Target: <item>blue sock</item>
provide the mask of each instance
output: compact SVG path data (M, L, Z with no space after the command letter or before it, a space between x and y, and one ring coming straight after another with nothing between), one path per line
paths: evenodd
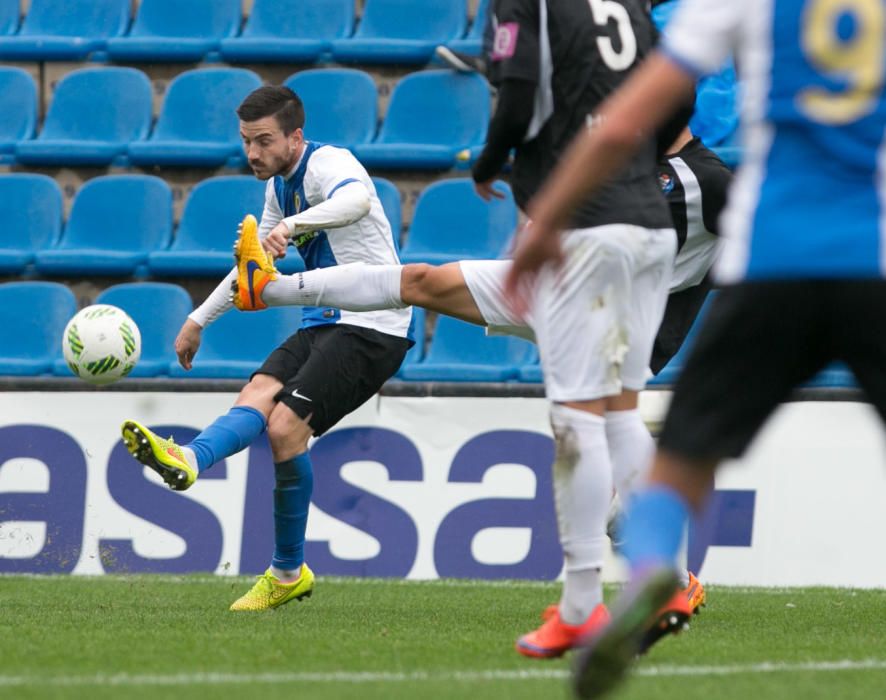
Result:
M621 531L623 543L620 550L634 570L655 565L674 565L679 550L688 516L688 505L673 489L659 485L642 489L632 498L626 513Z
M300 567L304 560L304 546L309 506L311 499L313 484L312 464L309 453L305 452L289 460L275 464L276 485L274 491L275 548L271 565L282 570L294 570Z
M198 464L198 468L201 473L223 459L242 450L253 442L266 428L266 419L260 411L247 406L236 406L231 408L227 414L219 417L186 446L194 451Z

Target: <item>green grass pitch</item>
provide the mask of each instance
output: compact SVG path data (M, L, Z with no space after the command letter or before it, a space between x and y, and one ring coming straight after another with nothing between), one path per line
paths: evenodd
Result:
M0 576L0 699L47 698L184 698L301 698L305 700L407 698L568 699L568 660L538 661L524 659L513 651L514 638L538 625L540 611L560 594L558 584L457 581L419 582L320 578L313 598L267 613L228 613L227 606L249 586L251 579L201 576L65 577ZM886 592L837 589L747 589L708 587L709 603L687 632L659 643L638 665L630 681L613 697L621 700L664 699L746 700L886 697Z

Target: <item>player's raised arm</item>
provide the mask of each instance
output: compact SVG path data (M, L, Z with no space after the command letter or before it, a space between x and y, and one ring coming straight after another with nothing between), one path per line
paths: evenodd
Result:
M368 177L363 169L350 153L341 149L321 148L316 151L312 161L308 163L306 177L306 194L314 203L304 210L284 218L281 212L277 223L272 227L264 240L265 249L279 258L291 239L297 240L300 234L318 231L328 231L350 226L369 214L371 207L371 197L364 180ZM272 190L266 208L272 203L280 211ZM264 216L262 222L264 228Z

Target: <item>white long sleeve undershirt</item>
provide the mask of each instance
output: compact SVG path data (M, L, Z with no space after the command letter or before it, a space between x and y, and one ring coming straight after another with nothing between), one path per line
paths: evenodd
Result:
M332 229L343 227L354 223L368 214L371 206L369 193L363 183L355 181L345 184L335 191L332 197L311 207L301 213L282 219L290 231L291 235L308 231Z
M350 182L336 190L332 197L296 215L283 219L290 231L291 235L307 231L335 229L352 224L368 214L371 206L369 192L362 182ZM237 270L235 266L199 307L189 314L189 318L204 328L232 308L231 283L237 279Z

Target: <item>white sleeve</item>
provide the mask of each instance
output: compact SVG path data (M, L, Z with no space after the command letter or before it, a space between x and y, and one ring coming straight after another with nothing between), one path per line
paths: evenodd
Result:
M258 229L258 235L260 239L264 239L271 230L284 218L283 213L278 202L274 185L274 178L271 178L267 181L264 207Z
M659 48L678 65L696 78L717 72L735 50L743 15L747 10L745 4L736 0L683 0L666 28Z
M312 153L306 167L305 178L305 192L312 205L329 199L336 190L348 182L357 181L362 182L365 186L369 181L369 176L362 164L346 149L329 146L323 146Z
M371 207L369 192L364 184L359 181L348 181L333 192L331 197L299 214L284 219L292 235L307 231L325 230L339 228L354 223L368 214Z
M188 317L204 328L233 307L231 284L237 279L237 269L235 266L202 304L191 313Z

